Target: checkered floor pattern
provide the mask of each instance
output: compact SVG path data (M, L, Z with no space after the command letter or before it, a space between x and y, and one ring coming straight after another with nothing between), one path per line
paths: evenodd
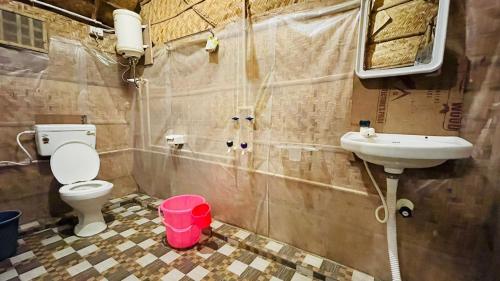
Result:
M111 218L106 231L90 238L80 238L72 235L72 227L65 226L43 230L29 235L20 240L17 255L0 262L0 281L9 280L146 280L271 280L275 281L282 280L313 280L314 278L303 275L284 265L245 249L237 247L215 237L209 239L201 245L192 249L180 251L169 248L164 242L164 227L155 212L134 203L107 210L106 216Z

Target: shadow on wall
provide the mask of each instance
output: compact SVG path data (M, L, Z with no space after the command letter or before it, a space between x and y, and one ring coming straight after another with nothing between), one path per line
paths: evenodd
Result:
M486 233L486 242L489 248L492 249L493 255L491 256L486 256L486 258L492 261L494 261L490 263L484 263L483 268L484 272L487 272L486 279L484 280L496 280L500 274L500 243L497 242L500 241L500 200L497 200L493 207L488 215L485 225Z
M72 208L61 199L59 192L59 189L63 186L54 178L51 182L49 186L48 200L49 212L51 216L55 217L59 217L63 215L72 211Z
M21 219L21 223L25 223L37 219L46 217L50 214L52 216L59 216L73 210L65 203L61 199L58 191L61 186L53 176L49 163L38 163L38 164L22 167L3 167L0 171L0 208L4 210L7 209L20 209L23 213Z
M53 217L59 217L63 215L72 211L72 208L61 199L59 192L59 190L62 186L54 177L49 163L41 165L36 165L38 166L37 170L41 177L46 177L50 179L48 186L48 192L45 199L47 202L48 210L49 214ZM47 161L51 158L47 157Z

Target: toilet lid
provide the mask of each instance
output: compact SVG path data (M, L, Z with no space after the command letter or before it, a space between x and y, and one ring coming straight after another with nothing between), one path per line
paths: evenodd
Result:
M87 144L82 142L74 141L65 143L58 147L51 157L50 164L53 174L58 181L63 184L70 184L83 181L89 181L95 178L98 173L100 165L99 156L96 150Z

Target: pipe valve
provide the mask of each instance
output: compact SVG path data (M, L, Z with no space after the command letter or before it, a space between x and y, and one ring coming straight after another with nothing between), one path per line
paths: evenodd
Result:
M405 218L413 217L414 203L407 199L399 199L396 204L397 209L401 216Z

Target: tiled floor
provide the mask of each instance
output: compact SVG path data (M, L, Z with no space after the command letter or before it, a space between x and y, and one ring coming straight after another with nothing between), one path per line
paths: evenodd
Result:
M373 277L303 251L286 244L216 221L212 225L215 235L198 247L181 251L169 248L164 241L164 228L156 212L149 208L159 203L157 199L141 194L111 200L113 204L108 206L105 213L110 227L104 232L91 238L79 238L73 235L71 225L63 225L28 234L19 240L19 249L17 255L0 263L0 281L7 280L171 280L295 280L372 281ZM44 223L30 223L35 227L43 227ZM26 232L30 226L22 226Z

